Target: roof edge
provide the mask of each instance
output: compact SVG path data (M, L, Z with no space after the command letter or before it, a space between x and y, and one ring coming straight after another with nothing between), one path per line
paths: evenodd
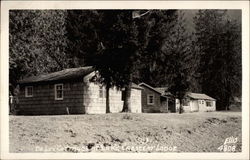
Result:
M139 86L143 85L152 90L160 94L161 96L161 92L157 90L151 86L143 82L139 84Z
M65 80L74 79L81 77L81 76L72 76L72 79L70 76L66 78L53 79L52 77L52 79L36 80L30 80L28 79L36 78L44 76L45 77L49 75L51 75L65 71L73 69L78 69L82 68L91 69L89 70L93 69L92 71L84 75L83 76L84 77L90 74L95 71L93 67L94 66L86 66L82 67L72 68L67 68L59 71L48 73L38 75L34 76L27 77L23 79L18 81L17 84L21 85L32 84L41 83L48 82L61 81Z

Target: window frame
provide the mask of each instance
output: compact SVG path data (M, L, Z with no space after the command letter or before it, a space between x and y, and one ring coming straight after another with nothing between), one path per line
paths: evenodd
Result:
M25 97L33 97L33 86L25 86ZM31 88L32 90L32 94L30 95L28 95L28 88Z
M106 91L104 86L99 86L99 98L101 99L106 98Z
M182 102L183 106L190 106L190 100L188 99L183 99Z
M199 100L199 104L204 104L204 100Z
M55 100L63 100L64 98L64 89L63 85L64 87L63 83L59 83L61 84L55 84L54 86ZM62 86L62 90L61 88L62 92L62 97L60 98L57 97L57 86Z
M206 101L206 106L207 107L213 107L213 102L211 101ZM207 105L209 102L210 104L211 105Z
M102 86L99 86L99 98L103 98L103 90Z
M155 95L153 94L147 94L147 104L150 105L154 105L155 103ZM150 104L150 99L151 95L153 98L152 97L153 102L151 103Z

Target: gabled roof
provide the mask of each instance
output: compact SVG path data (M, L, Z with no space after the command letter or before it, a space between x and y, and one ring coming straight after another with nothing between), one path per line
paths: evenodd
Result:
M131 88L138 89L144 90L143 89L143 88L138 85L134 83L133 82Z
M73 79L83 77L94 71L94 68L90 66L86 67L72 68L62 70L60 71L47 74L37 76L29 77L19 81L19 84L35 83L40 82L46 82L60 80Z
M167 97L172 97L173 95L168 91L168 87L156 87L155 89L161 92L161 95Z
M167 88L168 87L156 87L154 88L162 93L160 94L164 94L166 92Z
M55 81L60 80L73 79L86 76L87 75L94 71L94 68L90 66L86 67L72 68L62 70L60 71L47 74L37 76L29 77L19 81L19 84L26 84L31 83L44 82ZM138 85L134 83L133 82L131 87L137 89L144 89Z
M139 86L144 86L160 94L161 96L162 92L161 91L156 89L157 88L154 88L151 86L145 83L140 83Z
M193 99L197 99L208 100L215 100L215 99L205 94L197 93L189 93L186 95Z

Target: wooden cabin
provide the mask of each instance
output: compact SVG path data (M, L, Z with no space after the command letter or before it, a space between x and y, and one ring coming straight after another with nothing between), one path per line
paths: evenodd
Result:
M167 104L168 110L167 108L168 112L167 110L168 114L169 112L174 113L176 112L176 108L175 103L176 105L175 101L176 103L174 96L168 91L168 87L155 87L155 89L161 92L161 96L164 97L168 98L167 99Z
M93 81L93 77L94 77L96 73L92 67L82 67L78 68L74 68L66 69L61 71L39 76L31 77L24 79L19 82L20 90L19 97L19 103L18 114L25 115L39 115L62 114L102 114L106 113L106 103L105 86L103 86L97 82ZM122 91L115 88L110 88L110 109L111 113L121 112L123 105L123 100ZM131 101L132 105L131 112L137 113L141 113L141 94L142 88L139 86L133 83L132 87L131 96Z
M197 93L187 93L184 100L183 101L183 111L186 112L206 112L215 111L216 109L216 100L213 98L205 94ZM176 111L179 111L180 106L180 102L177 98L176 100Z
M158 90L155 88L145 83L140 83L139 86L143 88L142 93L142 97L141 101L142 105L142 112L145 113L164 113L168 112L168 108L169 100L168 96L165 95L161 92L163 91Z

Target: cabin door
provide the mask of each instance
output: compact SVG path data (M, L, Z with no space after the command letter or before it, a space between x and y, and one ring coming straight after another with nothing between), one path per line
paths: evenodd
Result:
M195 100L194 99L193 104L191 108L191 111L195 112L199 111L199 105L197 100Z
M163 110L161 111L166 112L168 112L168 100L162 101L162 102L161 106L162 104L162 108Z

